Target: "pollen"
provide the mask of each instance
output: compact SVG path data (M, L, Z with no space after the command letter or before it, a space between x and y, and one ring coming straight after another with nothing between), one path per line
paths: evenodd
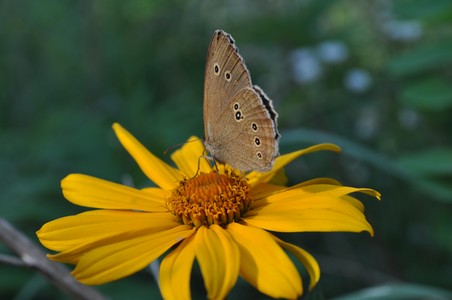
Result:
M194 177L181 181L179 185L173 191L167 202L167 206L171 212L177 217L180 223L193 226L197 228L216 224L224 227L230 223L239 221L241 217L250 207L252 201L250 197L250 187L246 178L232 171L221 174L216 172L206 173L200 173Z

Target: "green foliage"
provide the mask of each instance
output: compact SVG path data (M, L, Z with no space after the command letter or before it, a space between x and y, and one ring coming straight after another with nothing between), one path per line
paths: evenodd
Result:
M408 84L407 85L402 92L401 97L405 104L415 107L419 109L435 111L440 111L452 108L452 88L445 78L429 78L427 79L422 79L418 81L414 81Z
M394 299L450 296L452 253L450 206L452 201L452 72L452 1L446 0L354 1L350 0L292 1L139 1L56 1L4 0L0 5L0 214L35 240L35 231L48 220L84 211L62 199L59 183L69 173L85 173L116 182L130 175L138 188L151 185L117 141L111 129L112 122L119 122L155 154L170 162L166 149L183 142L191 135L203 136L202 107L204 67L207 48L214 30L220 27L234 36L251 72L254 83L260 85L274 101L279 117L282 153L321 142L336 143L343 148L343 154L319 153L298 160L286 171L293 182L318 177L332 177L346 184L376 188L384 197L380 203L364 199L367 215L376 232L374 239L365 235L304 233L285 237L310 251L317 257L335 257L334 261L318 259L323 273L320 284L307 299L327 299L357 292L343 299L358 299L363 288L386 287ZM0 271L0 299L61 299L61 293L29 270L1 266ZM132 277L99 287L100 291L113 299L149 298L158 296L158 287L150 274L143 272ZM262 297L243 281L238 281L231 298ZM192 284L193 295L205 295L199 273L195 269ZM401 280L414 284L400 286L384 285Z
M428 43L417 48L411 49L407 52L394 57L389 64L389 72L398 76L404 76L420 74L424 75L429 71L434 71L445 66L446 65L452 63L452 41L440 39L438 41L434 40L432 44Z
M388 299L401 300L408 299L415 300L419 299L444 300L452 298L452 292L432 287L413 284L394 284L392 285L386 285L365 289L364 290L339 297L334 298L334 300L380 300Z
M432 148L422 152L409 155L403 156L400 161L403 166L411 171L422 175L431 176L452 176L452 149L448 148Z

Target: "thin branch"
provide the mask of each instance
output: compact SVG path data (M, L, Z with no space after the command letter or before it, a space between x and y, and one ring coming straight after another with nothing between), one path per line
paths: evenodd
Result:
M0 264L4 264L13 266L22 267L26 267L26 264L20 259L13 256L8 255L0 254ZM1 236L1 232L0 234Z
M92 288L84 285L75 280L75 279L64 266L48 259L43 251L34 243L4 219L0 218L0 240L4 243L19 256L19 259L12 260L9 256L3 255L3 262L11 264L15 264L19 266L25 266L36 270L48 278L52 283L70 296L75 299L90 300L104 300L106 298ZM22 261L18 264L18 260Z

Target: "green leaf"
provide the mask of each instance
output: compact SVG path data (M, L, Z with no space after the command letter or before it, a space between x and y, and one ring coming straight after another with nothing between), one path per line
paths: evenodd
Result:
M440 17L449 13L452 11L452 2L449 0L437 0L433 1L429 0L399 0L392 3L394 12L398 17L406 19L417 19L428 20Z
M357 292L334 298L334 300L381 300L391 299L396 300L400 299L407 300L405 299L418 300L416 299L443 300L452 299L452 292L434 287L416 284L390 284L377 287L368 288Z
M437 68L442 68L446 65L452 63L452 41L441 40L435 42L427 43L425 45L414 48L409 51L394 58L388 63L388 71L396 76L401 76L414 74Z
M452 175L452 149L448 148L436 148L432 149L429 149L418 153L401 156L398 160L399 164L410 171L415 172L421 175L430 176L441 176Z
M417 108L438 111L452 107L452 87L447 81L441 78L432 78L410 83L410 84L402 90L402 101Z

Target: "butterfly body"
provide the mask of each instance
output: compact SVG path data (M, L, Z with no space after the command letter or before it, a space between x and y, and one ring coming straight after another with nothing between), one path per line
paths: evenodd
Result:
M221 30L217 30L212 39L207 56L205 76L204 105L205 147L209 154L218 162L227 164L242 171L266 171L272 168L274 160L278 155L278 145L279 135L276 122L277 115L273 108L271 101L259 87L252 85L250 76L243 59L240 55L233 39L230 35Z

